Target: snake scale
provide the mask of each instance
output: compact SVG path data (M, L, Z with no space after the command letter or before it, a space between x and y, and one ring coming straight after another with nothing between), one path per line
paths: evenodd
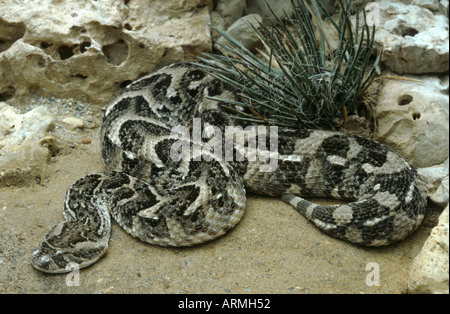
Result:
M249 159L249 143L263 133L259 127L255 134L234 134L244 137L244 142L232 141L233 160L222 160L213 148L217 144L227 145L226 141L203 132L201 144L172 131L178 126L184 126L187 131L193 131L195 117L204 130L212 126L224 133L227 126L236 126L237 122L229 108L225 108L219 99L238 99L237 93L193 63L177 63L163 68L128 85L106 110L101 129L101 154L107 171L85 176L72 185L66 195L63 212L65 220L52 228L32 254L31 263L38 270L49 273L67 273L66 264L76 263L83 268L97 261L107 250L111 229L111 215L129 235L149 243L165 246L190 246L217 238L235 226L243 216L246 204L246 192L277 196L295 208L316 226L328 235L360 245L373 246L387 245L404 239L420 225L426 211L426 195L424 183L410 164L390 149L374 141L358 136L331 131L278 129L277 166L273 171L261 171L269 163L267 158ZM320 206L301 197L326 197L349 201L344 205ZM198 149L189 151L190 158L173 158L174 147L181 144L196 145ZM237 106L234 110L247 110Z

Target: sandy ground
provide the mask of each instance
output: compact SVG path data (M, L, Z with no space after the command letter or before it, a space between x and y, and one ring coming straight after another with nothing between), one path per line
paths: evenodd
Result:
M108 252L97 263L79 272L79 286L67 286L66 275L48 275L35 270L30 263L31 253L51 227L63 220L62 206L66 190L79 178L87 174L104 170L99 154L98 128L88 128L81 130L63 130L61 126L54 131L61 133L55 135L62 149L49 165L50 177L23 187L0 187L0 293L402 293L406 292L409 269L412 261L419 251L430 232L437 212L410 237L398 244L380 248L364 248L331 238L319 231L295 210L278 199L249 195L247 209L242 221L232 231L215 241L189 248L165 248L147 244L133 238L114 223ZM379 267L379 285L371 285L372 269L365 270L368 263L377 263ZM98 113L81 115L94 126L99 124L100 118ZM87 138L93 141L89 144L82 144L81 140ZM57 119L65 118L63 113Z

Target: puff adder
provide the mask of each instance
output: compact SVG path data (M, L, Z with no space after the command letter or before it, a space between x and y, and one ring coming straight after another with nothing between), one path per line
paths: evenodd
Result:
M387 147L366 138L332 131L278 129L278 167L272 172L259 171L264 162L248 158L246 147L252 137L247 137L243 145L233 146L234 161L222 161L211 147L223 139L205 137L202 144L186 140L190 144L201 145L200 153L192 158L176 160L171 157L171 148L181 138L172 132L173 128L182 125L192 131L194 118L200 119L202 128L213 125L223 132L226 126L238 125L230 111L209 97L236 99L240 97L231 89L192 63L181 63L168 66L129 85L109 106L104 115L100 136L102 157L107 170L103 173L92 174L78 180L67 192L63 210L65 220L52 228L32 254L31 263L40 271L50 273L67 273L66 265L72 261L83 268L97 261L107 250L111 229L111 216L130 235L148 243L166 246L188 246L212 240L224 234L238 223L244 214L247 192L277 196L294 207L322 231L334 237L361 245L374 246L387 245L403 239L414 231L422 221L426 207L426 196L424 183L409 163ZM302 197L329 197L348 201L347 205L321 206L307 201ZM235 110L247 110L236 106Z

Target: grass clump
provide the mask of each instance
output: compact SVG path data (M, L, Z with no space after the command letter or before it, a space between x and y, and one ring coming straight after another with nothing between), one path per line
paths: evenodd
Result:
M234 87L242 97L242 101L238 102L224 99L219 99L226 104L248 107L253 115L236 115L237 119L244 120L248 123L261 123L261 120L272 125L295 128L316 128L333 129L341 125L348 115L356 113L366 91L378 71L379 56L372 58L372 50L374 43L375 27L371 28L365 23L366 17L363 10L364 24L360 26L360 12L356 11L356 22L353 26L350 13L351 5L350 0L340 0L341 9L338 21L334 21L319 1L311 0L309 5L303 0L291 0L295 9L294 14L283 19L272 12L274 18L271 26L261 24L253 29L260 38L265 48L265 52L255 53L244 47L241 43L224 32L215 28L228 42L220 48L224 54L206 54L199 65L211 71L213 76ZM329 40L324 30L321 13L330 20L338 35L337 50L330 49Z

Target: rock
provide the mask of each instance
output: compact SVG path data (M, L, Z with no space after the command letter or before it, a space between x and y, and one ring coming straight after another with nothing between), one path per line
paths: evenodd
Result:
M368 9L367 5L370 3L375 3L375 1L371 0L354 0L352 1L351 2L351 6L350 10L351 14L355 14L356 13L356 9L360 10L363 8L364 8ZM338 0L337 2L339 2Z
M447 159L445 163L441 165L431 167L423 168L418 169L418 172L427 184L428 195L433 203L443 208L448 205L449 199L449 159Z
M408 160L417 168L428 167L444 163L448 157L449 145L449 101L446 83L437 77L422 76L418 77L409 76L402 79L391 79L387 81L381 92L379 100L375 110L375 114L378 124L374 134L375 139L394 149ZM419 80L419 82L410 80Z
M261 22L262 22L262 18L257 14L251 14L243 17L239 19L228 28L226 32L228 34L241 43L248 49L251 50L260 42L259 38L253 28L258 28ZM217 42L215 47L219 50L221 50L221 46L225 46L229 43L224 37L220 37Z
M57 144L56 143L55 138L51 136L46 136L39 141L39 145L42 147L47 149L48 151L48 155L51 156L55 156L59 151L60 150Z
M433 203L439 206L444 207L446 203L448 206L449 200L449 183L448 168L448 164L447 167L447 176L443 178L438 188L435 192L430 198Z
M416 5L421 7L426 8L432 11L436 11L439 10L439 2L441 1L431 0L399 0L403 3L407 5L412 4L412 5Z
M445 294L449 294L449 208L448 205L440 217L438 225L432 231L430 236L423 246L421 251L415 258L410 273L408 284L409 293L424 293Z
M265 23L269 23L273 18L273 14L270 9L279 17L292 16L294 9L291 0L247 0L247 7L244 14L250 14L255 13L260 15L263 19ZM321 3L331 16L337 11L338 7L338 1L332 0L320 0ZM322 16L326 16L323 13Z
M147 0L124 1L120 0L77 1L61 0L60 1L28 2L7 1L2 3L0 13L0 100L31 93L62 98L71 98L105 105L126 84L169 63L192 59L201 52L211 51L211 41L209 28L211 0L152 0L150 6Z
M85 128L84 127L84 122L82 119L71 117L67 117L62 120L62 122L66 124L70 127L74 129L78 128L79 129Z
M271 10L279 17L290 16L292 15L294 9L292 5L291 0L254 0L250 1L247 1L247 7L244 14L257 14L261 16L266 23L270 22L273 18L273 14Z
M46 174L47 165L51 156L55 154L58 149L53 137L50 136L46 133L53 128L54 120L46 107L40 106L24 114L17 113L15 109L5 103L0 102L0 186L9 185L21 185L33 180L41 180Z
M443 73L448 72L449 66L449 43L448 20L446 16L440 15L434 15L429 9L414 5L407 5L403 3L383 0L376 2L379 6L380 18L380 22L376 32L376 43L379 47L383 47L383 51L382 62L388 66L391 70L401 74L408 73L413 74L436 73ZM434 4L438 1L432 1Z
M225 31L237 20L242 16L246 7L246 3L245 0L218 0L214 11L211 12L211 21L212 25L213 25L221 30ZM213 31L212 35L215 42L220 36L220 35Z
M444 15L448 17L449 15L449 1L447 0L443 0L439 1L439 12Z

